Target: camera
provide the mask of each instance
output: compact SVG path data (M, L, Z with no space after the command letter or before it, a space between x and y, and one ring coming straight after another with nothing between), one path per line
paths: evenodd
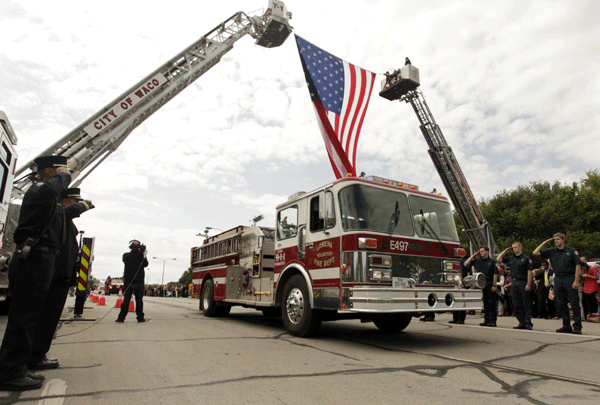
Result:
M139 250L142 254L143 253L146 251L146 246L144 244L140 244Z
M28 260L29 257L31 252L32 248L37 245L37 240L29 236L21 246L16 252L18 256L17 257L22 260Z

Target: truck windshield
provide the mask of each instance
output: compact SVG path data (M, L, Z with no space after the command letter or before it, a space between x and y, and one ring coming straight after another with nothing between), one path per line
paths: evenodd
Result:
M409 200L417 233L420 237L445 240L449 241L458 242L459 240L450 206L448 203L419 196L410 195Z
M398 224L392 227L391 234L415 236L415 230L417 235L424 238L458 242L459 240L450 206L447 202L419 196L411 195L408 200L404 193L358 184L354 184L340 190L338 195L340 207L342 226L345 230L368 230L385 233L390 232L390 222L394 220L392 216L395 212L396 201L398 205Z
M393 234L414 235L414 231L406 194L368 186L354 184L340 190L338 195L340 203L342 225L345 230L368 230L386 233L390 232L390 223L395 219L391 216L396 213L396 203L398 203L398 221L396 226L392 225L391 231Z

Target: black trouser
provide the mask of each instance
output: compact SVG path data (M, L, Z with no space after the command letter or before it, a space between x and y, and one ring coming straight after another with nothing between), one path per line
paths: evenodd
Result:
M582 296L582 301L584 312L585 317L586 315L586 319L589 314L593 314L597 313L598 309L598 306L597 301L595 297L596 296L596 292L590 293L589 294L584 292Z
M467 314L466 311L454 311L453 314L453 321L458 322L462 322L464 323Z
M548 318L550 314L549 311L549 294L550 286L546 287L542 285L544 281L541 281L538 290L538 307L537 316L543 318Z
M31 362L35 363L45 358L46 354L49 350L67 299L68 291L70 284L67 278L62 277L52 279L46 298L41 319L35 332L33 341Z
M84 306L86 299L86 295L87 295L85 290L81 291L77 290L75 294L76 294L74 313L76 315L81 315L83 314Z
M123 301L120 312L117 319L123 320L127 317L128 309L132 294L135 293L135 302L136 318L139 320L144 319L143 306L144 283L140 283L138 284L131 284L126 290L123 296Z
M570 302L573 312L573 317L574 319L573 328L578 329L582 329L581 312L578 290L572 287L575 277L574 275L560 275L556 274L554 281L555 300L557 315L563 319L563 327L570 328L570 315L568 305Z
M512 298L512 294L505 294L504 297L505 307L505 311L506 315L511 316L514 314L513 309Z
M497 296L496 292L492 292L491 289L494 285L493 284L493 280L486 279L486 284L483 290L484 317L485 323L496 323L497 317Z
M19 260L14 254L9 266L9 284L12 297L8 315L8 320L0 352L0 381L8 381L25 376L27 371L26 362L31 359L34 334L39 323L46 298L54 272L55 255L33 248L27 261Z
M519 322L519 326L533 327L531 320L531 308L532 304L531 295L531 291L526 291L527 280L519 280L515 279L512 286L513 308L515 316Z

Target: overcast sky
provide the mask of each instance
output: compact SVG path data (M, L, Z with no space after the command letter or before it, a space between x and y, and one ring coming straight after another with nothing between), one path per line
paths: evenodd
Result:
M293 15L291 23L297 34L334 55L379 74L402 66L406 55L420 71L421 88L435 118L457 158L478 201L502 191L535 181L579 181L587 170L598 168L600 113L600 3L596 1L434 1L362 0L332 1L289 1L285 3ZM297 191L309 191L335 179L323 146L293 36L281 48L267 49L256 46L249 35L238 42L224 59L141 125L81 186L83 196L94 201L96 208L75 221L78 228L97 239L92 274L98 278L122 275L121 256L132 238L147 244L150 257L177 258L165 262L165 282L177 280L189 266L189 248L202 243L197 234L207 226L224 229L247 224L259 213L266 217L261 224L273 226L275 207ZM68 1L24 1L0 1L0 110L6 112L17 135L20 167L193 42L238 11L252 12L266 8L267 0L231 0L226 2ZM377 83L363 126L356 159L357 170L418 184L422 190L443 189L410 105L380 98ZM146 278L151 283L162 282L163 261L151 259Z

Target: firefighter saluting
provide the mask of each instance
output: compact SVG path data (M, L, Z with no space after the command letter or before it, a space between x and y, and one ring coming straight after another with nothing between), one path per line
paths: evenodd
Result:
M50 284L54 274L56 254L66 239L62 212L59 206L59 195L68 188L71 178L67 165L67 158L62 156L45 156L35 159L39 179L25 193L20 211L19 224L14 234L14 241L17 247L9 266L9 275L12 298L5 333L0 351L0 390L20 391L40 388L42 384L43 376L29 372L27 363L32 356L32 344L34 333L39 323ZM28 364L35 368L36 364Z

